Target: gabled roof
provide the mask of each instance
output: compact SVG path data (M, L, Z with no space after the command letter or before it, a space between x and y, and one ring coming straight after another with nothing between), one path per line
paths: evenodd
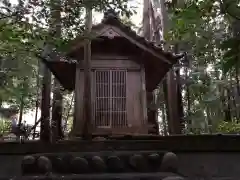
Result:
M109 10L111 11L106 12L103 19L101 23L96 25L92 27L92 38L103 37L113 38L118 37L122 37L128 39L132 44L136 44L137 46L147 52L152 54L152 55L169 64L175 64L177 59L181 58L183 56L175 55L172 52L168 52L164 51L161 45L158 45L154 42L149 41L144 38L144 37L137 35L135 31L134 31L128 26L122 23L119 18L115 15L113 11ZM82 37L78 37L70 43L70 47L68 54L72 53L79 48L83 46L83 37L81 36Z
M117 18L112 11L105 13L104 17L101 23L92 27L91 40L92 38L92 52L94 55L95 50L101 48L100 52L107 52L108 47L117 47L118 51L124 54L128 54L135 55L138 62L144 65L146 73L146 85L148 90L153 90L159 83L172 66L172 65L176 63L178 59L182 57L181 55L175 55L170 52L163 51L162 47L154 43L149 41L142 37L138 35L129 27L125 25ZM73 90L75 85L75 74L76 62L72 62L46 61L45 62L52 72L64 87L69 90ZM84 40L82 36L77 38L69 43L69 49L66 55L69 57L76 59L83 55Z

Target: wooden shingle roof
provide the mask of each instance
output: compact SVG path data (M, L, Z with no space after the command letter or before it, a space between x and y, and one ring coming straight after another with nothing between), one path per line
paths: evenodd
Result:
M92 27L92 31L91 35L92 41L92 53L93 55L96 51L108 53L107 50L113 47L117 47L118 51L117 53L121 53L135 56L138 62L144 65L146 73L146 85L148 90L153 90L159 83L172 66L183 56L181 55L174 55L173 53L164 51L161 46L147 40L145 38L138 35L130 27L123 24L117 16L115 16L113 12L106 12L101 23L96 25ZM66 90L73 90L75 85L75 73L76 65L79 61L61 60L59 59L55 61L44 61ZM83 59L83 52L84 40L83 36L79 36L69 43L69 47L66 56L71 58L80 60Z

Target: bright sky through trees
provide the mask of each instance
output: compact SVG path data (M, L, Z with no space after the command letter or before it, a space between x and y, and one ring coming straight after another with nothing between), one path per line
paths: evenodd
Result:
M142 16L143 4L143 0L132 0L130 1L129 2L129 6L133 6L137 8L135 9L137 13L138 14L134 14L131 18L131 20L136 26L140 26L142 22ZM23 115L23 119L28 123L26 124L32 124L33 126L34 122L35 114L35 110L33 111L28 112ZM101 12L95 12L94 11L93 16L94 23L98 23L102 20L103 16L103 13ZM18 0L11 0L9 1L13 4L17 4L18 2ZM41 115L40 111L38 114L38 118L40 118L40 113Z

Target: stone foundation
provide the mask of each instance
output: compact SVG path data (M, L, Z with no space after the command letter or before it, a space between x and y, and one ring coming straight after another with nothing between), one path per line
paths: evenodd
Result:
M89 142L85 141L75 141L61 142L54 144L44 144L33 142L26 142L25 144L9 143L4 143L0 145L0 178L22 177L24 179L38 179L42 177L51 176L51 179L77 179L116 179L115 175L121 179L168 179L175 178L175 180L183 178L192 180L203 179L240 179L240 147L239 145L240 137L236 136L188 136L176 136L174 137L151 137L152 140L106 140L102 138L98 141Z

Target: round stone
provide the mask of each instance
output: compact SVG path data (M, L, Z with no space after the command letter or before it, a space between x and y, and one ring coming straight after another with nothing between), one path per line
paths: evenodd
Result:
M184 180L184 178L180 176L170 176L163 179L164 180Z
M39 171L41 173L48 173L52 171L52 164L48 157L44 156L40 156L37 161L38 172Z
M165 172L170 172L177 173L178 169L178 158L176 154L171 152L168 152L164 154L161 165L161 170Z
M102 158L98 156L94 156L93 158L92 156L92 167L94 171L98 172L102 172L106 171L106 167L107 168L105 163L103 159Z
M142 155L138 154L134 154L134 155L130 157L130 164L133 168L135 170L140 171L144 171L145 168L146 170L146 162L144 161L144 157Z
M70 154L64 154L62 158L63 165L62 169L64 174L65 173L70 173L71 171L71 164L73 160L74 157Z
M94 136L93 141L104 141L108 140L104 137L98 136L96 137L95 138Z
M124 165L120 158L117 156L109 156L107 160L107 164L108 168L111 172L118 172L123 170L124 169Z
M76 174L87 173L89 170L89 166L88 161L84 158L79 157L75 157L75 159L74 157L71 163L71 171Z
M160 167L161 161L160 155L157 153L153 153L148 155L148 160L151 167L152 168L154 168L155 169Z
M33 173L35 170L35 166L36 160L34 156L24 156L22 161L21 163L22 173L24 174Z
M62 159L63 158L58 157L54 157L52 160L52 164L54 171L55 171L59 173L65 172L64 171L64 163Z

